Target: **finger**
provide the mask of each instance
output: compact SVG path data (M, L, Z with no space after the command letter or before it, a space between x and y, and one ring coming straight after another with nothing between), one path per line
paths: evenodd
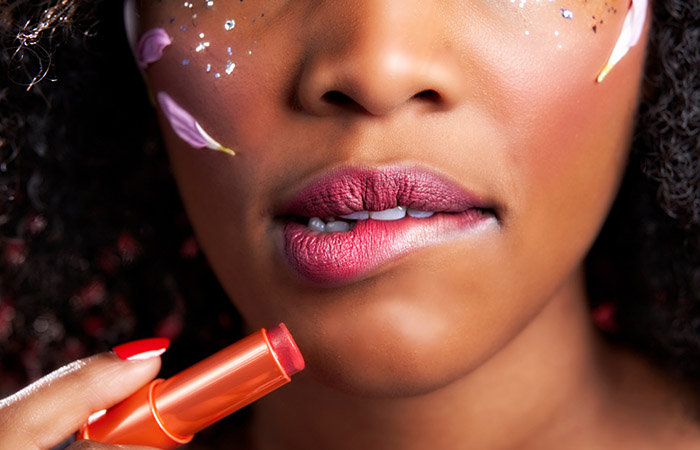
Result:
M160 368L160 358L156 357L144 360L128 361L123 360L113 353L105 353L74 362L57 370L10 397L0 401L0 442L8 446L2 448L45 449L51 448L79 429L91 413L110 407L122 400L155 377Z
M152 447L137 446L115 445L111 445L98 442L90 440L80 440L69 446L66 450L159 450Z

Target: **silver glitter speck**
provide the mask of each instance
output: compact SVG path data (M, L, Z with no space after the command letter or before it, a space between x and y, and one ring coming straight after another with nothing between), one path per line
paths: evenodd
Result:
M213 0L210 0L206 1L206 7L208 8L210 8L214 5L214 1Z
M561 11L561 16L566 19L570 19L569 20L573 19L573 13L571 10L562 8L560 11Z
M235 21L234 19L230 19L226 21L224 25L225 30L228 31L232 30L235 26Z
M206 72L209 73L211 70L211 64L207 64L206 68Z
M196 52L200 52L204 50L210 46L210 43L208 42L201 42L196 46L195 50Z
M229 75L234 71L236 64L233 62L229 60L227 62L225 71L227 75Z

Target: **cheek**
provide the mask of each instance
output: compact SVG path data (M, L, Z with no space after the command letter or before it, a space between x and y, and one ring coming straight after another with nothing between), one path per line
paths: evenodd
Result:
M519 147L510 148L509 154L504 156L524 186L529 186L541 195L555 201L559 199L560 207L574 199L579 203L591 199L602 203L613 194L626 158L637 95L638 79L632 78L617 84L613 93L612 84L601 86L591 82L574 85L566 83L567 72L560 72L561 76L548 77L546 85L534 86L533 93L523 93L535 99L522 108L523 121L514 120L506 134L510 136L510 142L519 143ZM567 86L566 90L557 89L557 86Z
M252 3L239 6L239 2L212 2L213 7L206 7L204 2L182 4L171 0L145 7L141 13L141 33L146 35L155 30L161 30L168 35L171 43L156 64L149 65L146 71L148 81L155 94L161 91L167 92L178 104L183 106L217 141L231 140L230 126L242 115L236 100L248 91L251 76L260 76L262 64L258 54L269 24L263 12Z
M547 298L581 264L608 212L626 165L643 61L643 46L634 47L603 83L594 82L615 43L625 15L610 13L613 17L594 33L588 22L576 24L563 18L550 24L540 22L538 29L530 28L530 35L524 35L525 25L512 25L513 34L502 36L501 52L482 57L486 63L482 69L489 80L489 109L494 138L490 151L494 153L493 159L502 163L508 187L504 189L508 202L503 224L505 232L499 248L512 257L504 269L503 280L516 298ZM559 36L548 32L561 22L578 27L576 31L560 28ZM581 10L572 8L574 17L581 17Z
M492 92L496 103L503 106L502 111L496 108L497 122L505 138L503 159L508 161L517 182L541 200L547 197L559 207L574 203L584 203L590 198L604 205L614 193L626 157L633 118L636 107L643 53L641 45L633 49L616 71L614 78L596 84L595 79L607 60L624 21L624 13L614 13L617 2L612 1L603 5L599 2L568 2L573 19L542 21L527 38L507 38L503 48L510 49L494 63L497 82ZM609 19L595 33L590 29L592 17ZM549 32L555 28L557 34Z
M495 130L497 159L507 164L514 205L527 202L530 206L552 204L565 212L576 202L581 206L589 199L599 203L597 217L603 214L617 185L627 152L630 129L636 104L644 45L636 46L614 70L615 77L602 83L595 82L618 38L628 7L627 0L590 1L566 0L541 2L515 0L488 14L474 10L471 15L463 11L463 16L483 15L469 27L463 22L464 36L461 49L473 66L467 69L481 84L490 114L491 128Z
M615 79L603 84L596 84L591 78L575 83L569 81L578 75L575 69L553 66L551 71L537 83L519 83L518 88L527 87L517 95L533 100L519 105L523 120L514 120L509 131L510 142L520 142L521 148L511 148L507 157L512 169L531 198L528 202L544 205L549 203L563 214L572 214L570 221L588 214L593 221L601 220L614 196L627 157L640 80L639 71L642 60L641 51L629 56L628 65L619 68ZM590 64L582 64L581 72ZM585 62L586 54L580 59Z
M636 94L636 89L627 89L627 85L637 87L636 79L620 87L623 97L603 94L600 88L592 83L558 97L553 102L542 105L535 129L524 128L523 146L509 155L508 163L514 175L513 180L521 189L514 218L520 225L515 236L518 248L537 259L529 261L554 273L575 268L580 264L603 223L616 194L627 160Z

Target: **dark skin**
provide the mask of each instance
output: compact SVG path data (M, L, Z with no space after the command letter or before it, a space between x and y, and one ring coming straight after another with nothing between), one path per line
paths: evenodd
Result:
M256 404L251 430L255 449L448 448L503 449L594 448L691 448L700 442L700 434L684 412L682 390L635 357L602 341L589 320L582 263L615 197L626 164L642 69L644 43L634 46L602 84L594 81L619 36L627 6L613 2L622 13L609 13L600 1L535 4L402 0L324 1L214 2L214 6L187 8L175 1L145 3L141 9L141 32L162 26L174 40L160 59L144 72L152 92L167 92L219 142L238 151L236 156L192 147L177 136L161 113L162 128L174 172L191 221L212 268L251 329L284 321L293 333L309 366L289 387ZM312 179L342 167L428 167L490 202L498 219L475 232L461 233L435 245L426 245L341 286L320 287L299 278L286 264L280 250L280 208ZM15 420L44 405L46 395L41 392L11 401L1 419ZM77 401L77 381L66 376L44 388L68 403ZM235 52L235 72L215 79L227 57L220 51L230 46ZM142 384L156 373L157 365L152 359L132 379ZM132 391L127 387L111 387L109 401L90 403L92 410ZM605 15L605 25L592 32L587 17ZM5 429L3 437L24 444L27 435ZM341 92L349 102L329 101L328 92ZM119 370L136 371L134 364L110 361ZM235 30L226 31L223 22L235 17ZM560 8L571 10L574 19L561 18ZM90 374L101 370L90 364L79 369ZM211 46L197 53L196 44L206 40ZM49 435L70 433L67 425ZM73 422L85 420L81 409Z
M583 22L569 22L544 7L502 9L462 2L404 7L385 1L355 3L352 9L327 2L309 4L253 5L198 11L196 32L179 32L182 23L190 23L191 11L175 2L144 8L142 30L163 26L176 40L146 72L152 91L169 93L218 141L239 151L235 158L211 151L194 151L163 122L164 135L181 193L201 244L220 280L251 328L282 320L287 323L307 356L310 375L328 384L364 395L388 396L422 394L457 380L489 360L539 317L551 303L583 303L579 282L582 261L612 202L626 161L632 113L635 109L643 48L636 48L607 84L593 82L617 36L614 29L595 38ZM438 245L424 247L356 281L330 289L319 289L297 279L286 267L279 248L279 210L311 180L339 166L357 167L418 166L438 171L495 206L498 223ZM213 49L229 46L241 53L235 73L219 80L204 70L194 69L218 61ZM258 17L264 13L269 26L241 20L232 32L219 24L226 17ZM342 92L353 102L340 105L325 100L324 93ZM211 42L211 50L193 50L202 39ZM426 89L438 93L430 98L415 96ZM395 372L411 373L398 384ZM573 28L555 36L558 25ZM294 32L298 38L291 42L285 37ZM558 44L569 49L557 55ZM396 35L395 29L414 30Z

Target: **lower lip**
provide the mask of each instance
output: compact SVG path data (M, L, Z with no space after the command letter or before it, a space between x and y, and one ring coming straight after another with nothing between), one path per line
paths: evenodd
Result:
M356 222L352 230L345 232L325 233L311 230L307 226L297 223L286 223L283 230L284 256L291 269L303 279L314 284L331 287L352 283L368 276L390 262L418 249L475 233L497 220L492 214L475 208L461 213L438 213L427 219L420 219L408 217L395 221L362 220Z

